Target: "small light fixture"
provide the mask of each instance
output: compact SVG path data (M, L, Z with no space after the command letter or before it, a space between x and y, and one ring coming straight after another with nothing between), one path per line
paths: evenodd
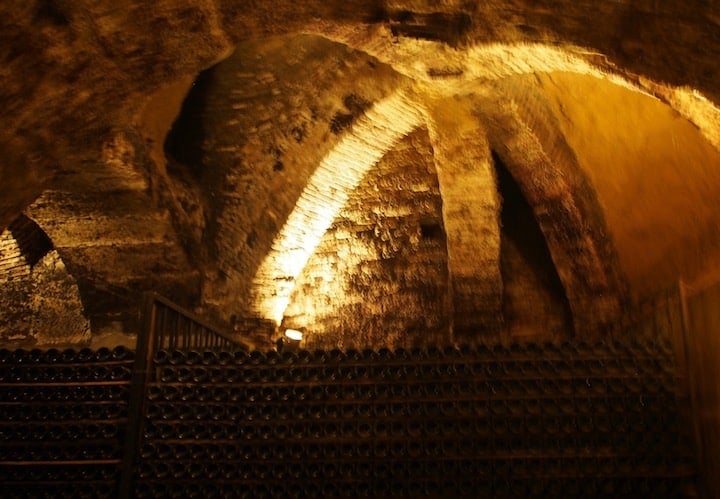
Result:
M301 341L303 337L303 333L301 331L294 329L286 329L285 332L285 336L291 340L296 341Z
M303 338L303 331L295 329L284 329L284 335L279 337L277 341L277 348L278 352L287 351L296 352L300 349L300 345Z

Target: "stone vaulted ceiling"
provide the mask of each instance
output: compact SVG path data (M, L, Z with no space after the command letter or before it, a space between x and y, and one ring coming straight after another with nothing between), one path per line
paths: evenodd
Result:
M694 280L712 273L720 261L718 196L720 192L719 13L710 1L690 7L681 2L515 2L397 1L256 3L222 1L98 2L5 2L0 47L3 62L0 223L5 227L23 211L45 231L78 284L91 325L125 320L142 290L156 289L236 327L242 317L258 317L320 333L316 345L398 343L454 338L457 342L544 329L554 336L610 334L631 310L632 304L684 278ZM546 311L529 320L527 300L543 304ZM356 339L337 333L352 328L367 335Z

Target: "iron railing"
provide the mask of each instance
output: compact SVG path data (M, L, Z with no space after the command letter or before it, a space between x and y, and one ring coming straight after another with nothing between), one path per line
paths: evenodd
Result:
M134 370L129 403L129 421L119 487L119 498L132 498L132 488L133 471L139 456L136 444L139 440L147 405L147 387L154 378L154 357L159 350L179 350L192 351L250 350L250 344L234 337L191 312L155 293L147 293L143 311L142 328L138 335Z
M146 298L144 313L144 328L146 336L143 340L150 346L153 353L161 349L206 350L250 349L250 344L238 338L234 338L231 334L223 331L217 326L210 324L205 320L165 298L155 293L149 293Z

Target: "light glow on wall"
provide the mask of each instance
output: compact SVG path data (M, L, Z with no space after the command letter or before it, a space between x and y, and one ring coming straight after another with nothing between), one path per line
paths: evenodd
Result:
M716 149L720 150L720 110L708 99L700 92L694 89L687 87L677 87L673 88L655 84L656 93L666 99L669 104L679 113L698 127L701 132Z
M317 247L338 213L367 172L389 151L398 140L410 133L423 122L423 115L419 108L404 91L399 91L389 97L378 102L354 123L350 131L343 136L335 148L325 156L312 176L285 224L276 237L268 254L259 268L253 281L253 312L280 324L298 276Z

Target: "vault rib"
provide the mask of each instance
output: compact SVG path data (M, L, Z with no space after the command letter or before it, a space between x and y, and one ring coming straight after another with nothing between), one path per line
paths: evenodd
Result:
M391 96L378 102L360 118L332 151L325 156L312 176L287 220L272 243L272 248L261 264L253 280L251 296L251 309L253 313L280 323L294 287L295 280L304 267L349 196L370 169L403 137L409 134L423 122L423 116L419 108L404 91L399 91Z

